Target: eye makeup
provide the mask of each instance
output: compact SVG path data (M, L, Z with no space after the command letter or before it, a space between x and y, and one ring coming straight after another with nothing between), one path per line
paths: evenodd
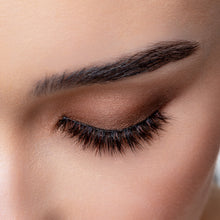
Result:
M124 155L126 150L129 149L134 152L138 149L143 149L143 146L141 144L141 140L148 143L153 140L154 134L159 134L158 131L163 129L163 124L168 123L169 116L168 118L165 113L161 113L158 109L148 117L142 121L128 127L120 129L104 129L96 127L72 119L68 116L64 115L63 114L56 124L56 128L70 137L75 139L81 145L83 150L90 149L94 151L96 156L98 152L99 156L106 152L112 155L120 153L118 154Z
M66 93L61 97L54 99L54 101L42 106L42 113L44 112L45 119L42 119L42 122L49 121L45 117L49 115L52 120L51 128L59 137L69 139L71 147L81 148L83 150L87 150L100 155L124 155L128 151L135 152L142 149L150 144L163 128L163 125L168 122L168 116L162 110L167 103L175 96L170 91L172 87L167 88L166 82L161 86L154 87L151 83L140 84L131 81L121 85L114 84L106 86L95 86L80 88L70 93Z
M111 83L104 85L96 85L81 87L70 91L66 91L56 96L39 100L38 108L34 108L35 114L30 115L30 120L25 120L29 123L35 124L45 128L44 131L50 131L49 137L53 137L54 135L62 141L68 141L68 145L72 148L76 148L95 152L95 154L101 155L106 153L111 155L118 154L122 155L129 151L135 152L136 150L146 148L164 128L169 118L164 107L179 94L184 88L184 84L182 78L173 78L174 72L172 76L163 74L159 79L153 78L146 80L139 78L131 78L123 82L117 83Z

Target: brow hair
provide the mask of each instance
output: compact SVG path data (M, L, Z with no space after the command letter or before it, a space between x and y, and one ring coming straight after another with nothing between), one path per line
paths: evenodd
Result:
M119 80L136 75L144 72L147 73L152 72L156 70L169 63L177 61L187 57L194 53L199 47L199 43L195 41L188 41L181 40L177 41L163 41L155 44L149 49L143 50L131 55L126 55L118 59L114 62L107 63L102 65L88 66L75 71L69 72L64 72L60 74L55 74L42 80L40 80L36 83L32 92L33 96L38 96L50 94L60 90L73 88L77 86L90 85L96 83L104 83Z

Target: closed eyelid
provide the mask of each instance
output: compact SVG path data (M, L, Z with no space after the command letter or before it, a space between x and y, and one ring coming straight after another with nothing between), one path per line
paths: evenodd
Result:
M106 150L112 154L119 152L123 155L128 146L133 151L139 148L142 149L140 142L143 141L150 142L153 137L153 133L157 133L157 131L162 129L162 125L168 122L169 117L165 117L164 113L162 114L157 110L152 114L144 120L136 124L129 127L118 130L108 130L102 129L95 127L76 121L64 116L57 122L56 126L57 130L59 130L66 133L72 138L76 137L78 141L83 147L84 150L92 145L92 149L96 149L95 154L99 153L101 155L102 152Z

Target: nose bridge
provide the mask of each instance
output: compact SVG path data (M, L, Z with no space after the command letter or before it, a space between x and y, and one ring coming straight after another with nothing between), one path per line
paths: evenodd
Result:
M13 126L9 126L9 120L7 124L7 116L3 119L0 115L0 219L19 219L19 200L22 198L19 198L21 193L20 191L22 182L22 154L16 142L15 134L13 130Z

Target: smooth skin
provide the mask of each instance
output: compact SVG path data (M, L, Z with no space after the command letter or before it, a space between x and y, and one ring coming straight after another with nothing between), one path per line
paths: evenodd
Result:
M211 197L213 172L220 145L220 6L219 0L87 0L61 1L51 0L26 1L22 0L0 0L0 219L9 220L52 219L89 220L200 220ZM53 128L63 111L76 112L76 117L100 127L111 127L112 122L119 122L120 117L128 118L134 113L132 106L140 107L140 103L162 95L165 90L172 88L173 95L162 109L172 118L168 124L164 125L164 131L160 131L151 144L143 143L145 149L134 154L129 150L124 157L118 155L112 156L107 154L97 158L92 151L82 151L80 144L58 132L54 132ZM45 97L32 97L30 92L37 81L53 74L69 70L71 71L88 65L108 62L119 56L140 50L160 41L171 41L173 40L190 40L199 42L201 46L198 53L181 61L167 65L151 75L143 74L118 82L75 89ZM211 220L212 208L205 217ZM148 110L141 115L148 116ZM219 200L214 201L215 206Z

